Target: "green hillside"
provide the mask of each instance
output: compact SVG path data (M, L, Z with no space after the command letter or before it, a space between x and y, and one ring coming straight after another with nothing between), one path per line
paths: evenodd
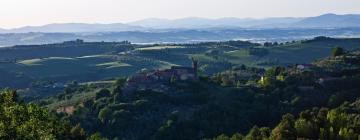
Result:
M360 49L360 39L337 39L322 37L318 37L312 40L306 40L286 43L275 46L269 47L257 47L260 53L256 53L251 54L251 50L247 49L242 49L225 53L225 58L226 58L233 63L238 64L244 64L263 67L277 65L282 65L294 63L309 63L317 59L323 58L327 56L331 53L331 49L335 47L339 46L347 50L355 50Z
M360 39L337 39L322 37L318 37L311 40L305 40L282 43L276 43L278 45L266 46L254 43L239 41L215 42L207 42L195 44L166 44L144 45L135 45L128 42L84 42L80 40L54 44L22 46L16 46L8 48L1 48L0 51L0 87L27 88L39 81L50 81L64 83L68 83L73 81L84 82L110 79L114 77L129 76L143 69L160 69L167 68L178 65L183 66L191 66L191 57L200 61L200 74L209 75L223 71L237 65L244 64L248 66L267 68L278 65L286 65L292 63L309 63L314 60L325 57L329 54L332 48L336 46L340 46L347 50L360 49Z
M96 85L83 85L70 87L60 94L44 99L38 103L54 111L60 108L70 108L60 113L73 124L80 124L86 131L93 133L98 132L110 139L202 139L210 138L219 139L229 139L233 137L239 139L294 139L298 138L311 139L349 139L356 138L360 135L358 115L359 90L360 74L359 51L345 52L336 56L329 56L316 62L308 69L302 69L294 65L287 67L274 67L267 70L245 66L235 67L224 72L207 77L202 77L197 81L176 82L163 83L167 90L161 91L149 90L138 90L130 94L125 94L123 88L125 79L120 79L99 89Z
M111 139L220 139L259 139L352 139L358 137L360 133L357 109L359 94L360 53L356 50L360 39L336 39L320 37L312 40L297 41L270 46L255 44L248 46L238 45L245 42L214 42L194 44L138 45L126 45L133 48L104 53L74 56L68 55L20 59L3 59L0 69L3 83L19 87L19 96L27 102L36 103L49 110L51 114L55 114L57 119L67 121L78 129L82 128L90 134L96 133ZM199 79L185 81L179 80L150 81L153 86L137 87L132 91L127 91L127 77L145 69L157 69L168 68L175 65L190 65L190 58L198 59L200 63L199 71L200 75ZM295 63L310 63L299 65ZM0 132L5 128L0 126ZM343 46L336 48L332 46Z

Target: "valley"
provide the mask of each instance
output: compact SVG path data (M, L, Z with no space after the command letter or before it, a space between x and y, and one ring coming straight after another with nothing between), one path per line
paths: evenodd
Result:
M53 113L63 120L68 120L69 125L74 126L74 130L85 131L68 133L68 137L76 137L82 139L91 134L112 139L124 138L125 139L220 139L234 137L244 138L249 137L260 137L265 138L284 137L276 129L287 129L282 127L282 123L289 121L300 123L304 118L296 118L286 113L294 114L314 112L333 113L330 109L338 107L342 104L348 105L346 101L356 103L359 79L359 60L360 38L333 38L321 36L311 39L282 42L274 42L256 43L248 41L228 41L191 43L143 44L133 44L129 41L113 42L86 42L79 39L60 43L37 45L19 45L11 47L0 48L0 87L16 89L16 93L8 89L3 90L2 96L17 96L26 103L36 104ZM292 129L298 133L290 136L311 138L326 137L355 137L358 133L345 134L330 136L303 133L302 126L290 124ZM342 110L349 119L338 127L329 120L323 120L329 125L338 128L355 131L349 120L358 115ZM307 118L312 124L322 128L327 133L332 133L331 129L320 123L316 123ZM312 132L317 134L319 130L315 128L309 128ZM66 127L59 125L59 129L66 129ZM263 135L252 134L256 132ZM267 119L262 118L267 115Z
M13 0L0 0L0 140L360 140L360 0L184 0Z
M69 41L62 43L39 45L24 45L0 49L0 68L2 80L0 87L25 88L31 87L35 83L42 81L58 82L64 84L74 81L80 82L85 82L103 80L110 80L116 77L126 77L134 74L144 69L150 69L148 70L169 68L172 66L191 66L191 58L198 60L200 64L199 69L200 73L206 75L210 75L238 65L245 65L254 67L267 68L280 65L284 66L295 63L300 64L309 63L317 59L325 57L330 53L333 47L340 46L347 50L354 50L359 49L360 43L360 39L353 38L336 38L319 37L312 39L270 44L265 46L261 44L242 41L209 42L189 44L168 44L138 45L127 42L85 42L81 40Z

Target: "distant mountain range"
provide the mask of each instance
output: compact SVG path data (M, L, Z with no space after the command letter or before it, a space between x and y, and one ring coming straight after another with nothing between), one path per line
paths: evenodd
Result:
M0 33L3 32L7 31L7 30L0 28Z
M107 24L97 24L75 23L54 24L50 24L42 26L28 26L19 28L4 30L6 29L0 29L0 33L22 33L33 32L56 33L54 32L63 33L82 33L91 32L89 33L98 32L112 32L135 31L149 31L153 32L168 29L198 29L221 28L249 28L253 29L286 28L333 28L356 27L360 27L360 15L352 14L344 15L328 14L313 17L295 18L291 17L277 18L253 19L249 18L225 18L215 19L199 18L193 17L173 20L165 19L158 19L154 18L141 20L125 24L121 23Z
M38 32L48 32L46 33L53 32L61 32L65 33L78 32L115 32L130 31L134 31L145 30L141 27L135 26L119 23L109 24L97 24L77 23L65 23L61 24L50 24L42 26L28 26L2 31L4 32L17 33Z
M186 18L173 20L163 19L148 19L132 22L128 24L132 25L141 26L143 27L159 29L184 28L186 29L203 28L250 28L263 27L271 25L284 24L289 24L298 22L304 19L305 18L276 18L256 19L252 19L248 18L244 19L236 18L226 18L214 19L198 18L194 17L192 18Z
M174 28L185 28L189 29L206 28L231 28L235 27L240 28L332 28L355 27L360 27L360 15L352 14L344 15L328 14L318 16L314 17L296 18L291 17L277 18L254 19L248 18L244 19L236 18L223 18L217 19L195 18L186 18L174 20L160 19L147 19L133 22L129 23L131 25L142 26L142 27L159 29Z
M315 27L313 28L320 27L329 27L329 28L333 27L337 28L335 27L360 27L360 15L358 14L339 15L333 14L326 14L324 15L319 16L315 17L312 17L306 18L298 22L291 24L291 27L305 27L310 28Z

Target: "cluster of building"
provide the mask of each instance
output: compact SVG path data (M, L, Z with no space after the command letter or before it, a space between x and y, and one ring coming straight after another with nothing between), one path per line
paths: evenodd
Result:
M140 72L133 76L128 78L123 90L126 92L132 92L138 90L143 90L150 89L156 91L163 91L168 89L168 84L172 82L181 81L192 81L197 80L198 76L198 61L193 59L192 62L192 67L178 66L173 66L169 69L155 70L147 70Z

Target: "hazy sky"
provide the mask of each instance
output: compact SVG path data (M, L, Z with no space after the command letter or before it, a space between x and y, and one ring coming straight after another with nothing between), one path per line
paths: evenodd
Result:
M90 23L104 23L127 22L147 18L167 18L172 19L186 17L206 17L210 18L231 17L238 17L242 18L249 17L257 18L272 17L286 17L290 16L295 17L312 16L326 13L347 14L349 13L356 14L360 13L360 0L0 0L0 28L11 28L28 25L41 25L51 23L79 22Z

